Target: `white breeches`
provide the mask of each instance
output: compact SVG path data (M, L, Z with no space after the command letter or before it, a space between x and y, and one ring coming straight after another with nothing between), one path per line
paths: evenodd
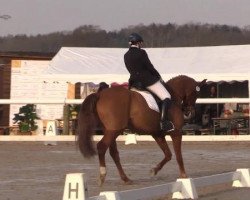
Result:
M159 80L158 82L157 82L154 84L147 87L147 89L156 95L162 100L166 99L167 98L171 98L171 96L169 92L167 90L162 84Z

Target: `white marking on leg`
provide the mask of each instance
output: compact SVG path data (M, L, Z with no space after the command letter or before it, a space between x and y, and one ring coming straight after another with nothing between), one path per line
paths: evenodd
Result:
M100 174L105 175L106 173L106 167L100 167Z

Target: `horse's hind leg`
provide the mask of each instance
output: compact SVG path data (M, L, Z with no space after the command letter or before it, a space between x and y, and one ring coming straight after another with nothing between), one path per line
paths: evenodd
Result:
M171 136L173 143L174 150L176 155L176 159L179 166L180 173L180 177L182 178L186 178L187 176L185 171L184 164L183 160L181 147L182 139L182 135L178 133L175 133L171 134Z
M170 161L172 157L172 154L169 148L165 138L164 136L160 136L156 137L153 136L155 140L159 146L162 150L165 156L163 160L152 169L151 168L151 173L152 175L156 175L168 161Z
M99 184L100 186L104 183L107 171L106 172L106 168L105 155L107 150L110 146L115 140L117 136L116 136L117 134L113 131L105 131L104 134L103 138L97 143L97 148L99 159L100 175Z
M117 149L117 145L115 140L110 146L110 154L114 161L119 172L119 174L122 180L127 184L131 184L132 182L127 176L124 171L121 165L120 160L119 153Z

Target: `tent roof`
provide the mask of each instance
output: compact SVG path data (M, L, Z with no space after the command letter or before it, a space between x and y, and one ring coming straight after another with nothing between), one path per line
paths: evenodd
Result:
M197 80L207 79L211 81L228 80L250 80L250 45L236 45L234 46L220 46L198 47L159 48L146 48L149 57L155 68L159 71L165 81L166 80L177 75L186 75L194 78ZM128 80L129 75L125 67L123 59L124 53L129 49L125 48L73 48L63 47L55 56L51 61L49 66L45 72L47 78L57 80L63 80L73 82L99 82L104 81L108 83L115 82L124 82Z

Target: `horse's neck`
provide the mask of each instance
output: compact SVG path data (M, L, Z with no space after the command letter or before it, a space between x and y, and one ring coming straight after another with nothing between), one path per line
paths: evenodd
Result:
M173 95L172 98L174 102L178 105L181 105L183 100L183 98L181 98L181 97L177 95Z
M185 96L185 95L181 93L177 90L173 89L170 93L171 93L171 97L176 104L181 105L183 100Z
M175 81L171 81L173 82L170 82L167 84L169 88L169 91L173 100L178 104L181 105L183 100L184 99L186 94L184 93L186 92L184 88L183 83L179 82L178 85L178 87L176 87L176 83L177 84Z

